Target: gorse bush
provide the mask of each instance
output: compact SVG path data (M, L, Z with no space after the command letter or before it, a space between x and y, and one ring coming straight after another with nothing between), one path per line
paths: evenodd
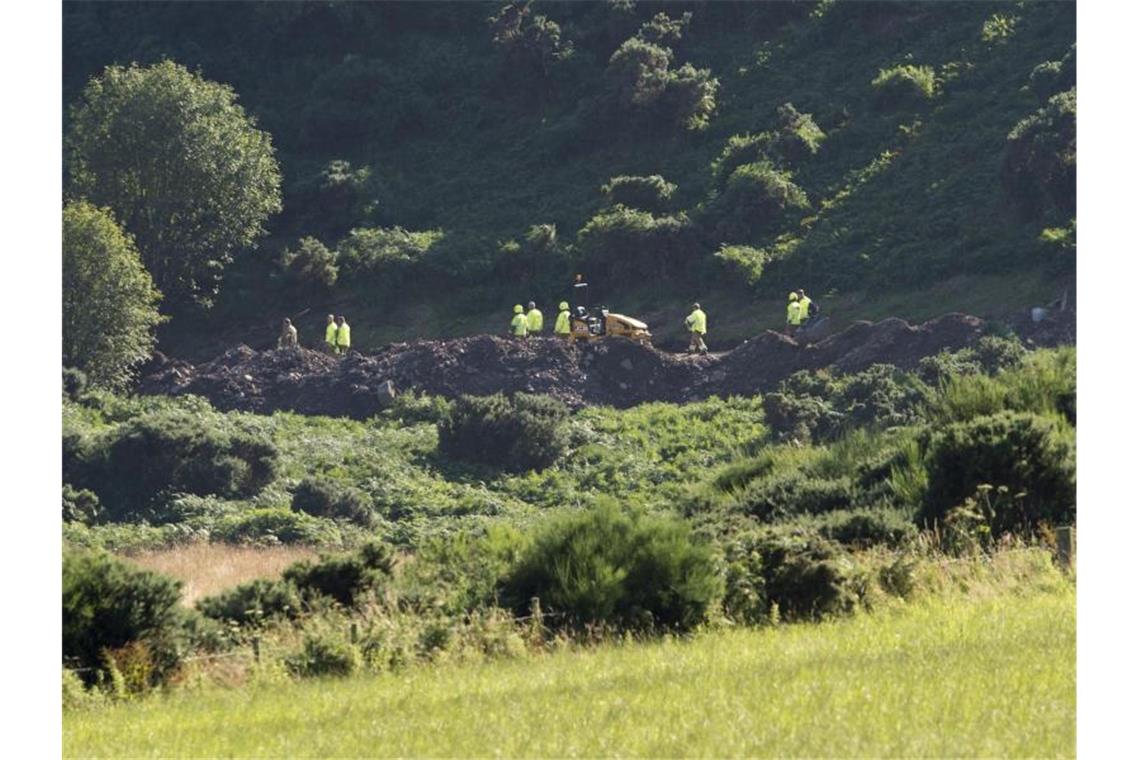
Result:
M813 619L825 616L851 613L858 602L855 564L839 545L814 536L764 530L741 534L729 539L725 546L726 582L724 609L730 619L753 624L767 621Z
M292 583L303 592L308 592L330 597L342 605L351 606L365 594L386 584L390 578L394 564L394 559L389 548L381 544L366 544L362 549L353 554L337 556L324 556L317 562L304 561L291 566L284 571L282 579Z
M179 608L180 585L177 581L133 566L102 553L70 551L64 554L62 578L63 657L85 670L82 674L88 684L94 683L102 672L106 678L106 652L144 641L149 649L150 686L157 685L173 674L180 662L186 647L187 624L186 613Z
M344 268L354 273L372 276L383 275L385 284L394 285L402 281L409 267L424 257L432 246L442 239L444 233L437 231L412 232L399 227L387 228L355 228L337 244L338 259Z
M161 507L155 500L161 494L183 493L232 497L248 497L257 493L276 477L278 451L270 440L242 432L225 433L193 414L177 411L140 415L117 428L102 449L89 453L82 467L86 478L73 484L94 490L106 508L110 519L119 520L132 516L150 516L161 520Z
M579 513L556 518L539 528L530 546L509 573L504 584L504 600L520 612L527 610L531 597L538 597L544 609L562 615L572 624L605 623L634 628L662 627L687 631L700 623L723 590L710 547L696 540L687 526L676 519L623 511L611 503L604 503Z
M497 394L484 397L462 396L454 401L446 418L438 424L440 453L451 458L491 465L510 471L542 470L555 462L565 451L569 441L567 423L568 411L564 404L550 397L519 394L509 397Z
M919 103L933 99L937 92L937 82L933 68L929 66L918 66L911 64L893 66L886 69L881 69L871 83L877 103L882 106L890 106Z
M340 635L329 631L308 633L304 639L301 651L287 659L286 666L294 675L304 677L331 676L349 676L360 670L363 664L362 655L357 647Z
M979 486L1004 487L1017 499L1011 499L1007 510L994 516L993 527L996 532L1024 530L1043 520L1057 525L1071 522L1075 515L1075 456L1073 431L1057 418L1007 411L947 426L934 437L929 455L929 486L921 515L927 521L941 520L953 508L975 494Z
M282 253L281 266L291 286L304 293L318 292L332 288L336 283L339 274L336 252L330 250L314 237L305 237L298 241L295 250L288 248Z
M762 232L789 212L811 208L806 193L795 183L791 173L777 168L766 158L760 161L739 165L729 175L723 192L709 204L708 212L715 221L716 232L722 237L734 240L746 239Z
M674 70L669 69L674 54L670 48L655 44L639 37L634 37L625 41L611 56L605 71L606 93L612 108L619 112L640 114L645 119L657 119L666 124L680 126L688 130L699 130L707 127L712 114L716 107L716 93L720 84L708 69L698 69L687 63Z
M96 522L101 512L101 506L97 495L91 491L84 489L76 489L67 483L63 485L62 504L63 522L78 522L89 524Z
M610 204L619 205L651 212L662 212L667 210L671 198L676 189L676 185L668 182L659 174L649 176L622 176L614 177L601 188Z
M780 123L780 135L776 147L783 159L788 162L796 161L816 154L826 137L825 133L816 123L811 114L800 113L792 103L784 103L776 109Z
M303 602L298 588L292 583L279 580L257 579L218 594L198 600L195 607L206 617L243 626L258 626L277 618L296 618L302 611Z
M354 487L341 484L327 478L306 478L299 483L293 493L291 506L293 510L307 513L314 516L348 520L364 526L370 526L374 519L372 500L368 494Z
M1019 122L1008 134L1001 172L1001 181L1014 202L1028 215L1037 215L1046 211L1055 211L1065 218L1073 217L1076 205L1076 87L1050 97L1046 106Z
M682 269L694 263L699 253L695 227L686 214L656 215L650 212L618 205L601 211L589 220L578 233L578 247L581 260L592 271L611 278L630 276L644 277Z

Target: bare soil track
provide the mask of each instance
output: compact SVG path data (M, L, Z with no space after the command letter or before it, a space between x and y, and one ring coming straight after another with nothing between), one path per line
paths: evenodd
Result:
M840 373L856 372L878 362L911 369L923 357L972 345L983 333L983 319L955 312L916 326L896 318L854 324L845 330L807 346L769 330L725 353L696 356L671 354L616 338L575 347L553 338L515 339L486 335L456 339L393 344L369 355L352 352L342 358L302 348L256 351L242 344L199 366L156 355L140 381L140 393L166 395L199 394L221 409L260 412L289 410L301 413L365 418L385 408L397 392L416 390L450 398L460 395L526 392L555 396L574 408L601 404L624 408L651 401L685 402L714 396L749 395L770 391L796 370L829 368ZM1042 322L1014 325L1028 342L1044 345L1075 342L1075 322L1071 313Z

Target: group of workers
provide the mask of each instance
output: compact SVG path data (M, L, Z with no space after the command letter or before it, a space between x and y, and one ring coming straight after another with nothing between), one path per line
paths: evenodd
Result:
M351 328L343 315L337 316L328 314L325 335L325 348L328 353L338 355L347 353L351 346ZM289 318L284 318L282 325L282 330L278 340L278 349L299 346L297 330Z
M525 310L521 304L515 304L510 325L510 335L523 338L542 333L544 321L542 312L537 308L534 301L529 301ZM806 294L803 289L789 293L785 333L791 335L819 312L819 308ZM339 355L347 353L351 345L351 329L343 315L336 316L328 314L325 334L325 348L328 353ZM689 352L704 354L709 351L703 337L707 334L707 316L698 303L693 303L691 312L683 321L690 334ZM553 329L553 335L572 341L570 307L567 301L561 301ZM277 348L295 347L299 345L297 330L289 318L284 318Z
M808 321L819 313L819 307L808 297L803 289L788 293L788 300L785 333L790 336L794 334L798 328L805 325Z
M534 301L529 301L525 310L521 304L515 304L513 311L513 316L510 323L510 335L517 337L525 337L540 334L544 323L542 312L537 308ZM568 340L571 339L570 307L567 301L562 301L559 305L559 312L555 320L553 331L554 335Z

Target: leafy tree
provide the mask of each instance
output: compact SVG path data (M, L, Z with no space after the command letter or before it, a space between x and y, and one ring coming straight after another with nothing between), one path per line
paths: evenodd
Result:
M281 264L282 268L295 287L303 291L319 289L328 290L336 283L339 272L337 265L337 253L328 249L323 243L313 237L305 237L298 241L295 251L291 247L282 253Z
M209 306L226 266L236 253L256 243L267 217L281 209L280 188L281 178L269 135L255 128L255 122L237 103L236 93L227 85L211 82L168 60L152 66L109 67L89 83L71 115L71 128L66 143L67 166L73 191L100 206L108 206L136 240L144 262L160 289L178 303L190 299Z
M99 209L84 200L67 204L63 211L63 362L67 366L80 368L92 385L121 389L129 380L132 368L149 357L155 341L154 329L162 320L157 307L161 297L141 261L131 238L120 229L108 209Z

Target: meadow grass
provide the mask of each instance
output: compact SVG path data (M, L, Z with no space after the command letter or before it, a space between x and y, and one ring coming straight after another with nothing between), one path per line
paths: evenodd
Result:
M214 543L196 543L162 550L125 555L126 559L146 569L169 575L182 582L182 602L190 607L197 599L227 590L239 584L258 578L277 578L285 568L299 561L316 557L317 553L314 549L303 546L285 546L261 547Z
M274 682L233 690L188 691L113 707L69 712L64 717L64 756L745 756L1071 756L1075 754L1075 596L1070 584L1042 592L1012 592L996 596L934 596L903 607L828 623L706 633L693 639L620 644L512 661L415 669L396 674L285 684Z

